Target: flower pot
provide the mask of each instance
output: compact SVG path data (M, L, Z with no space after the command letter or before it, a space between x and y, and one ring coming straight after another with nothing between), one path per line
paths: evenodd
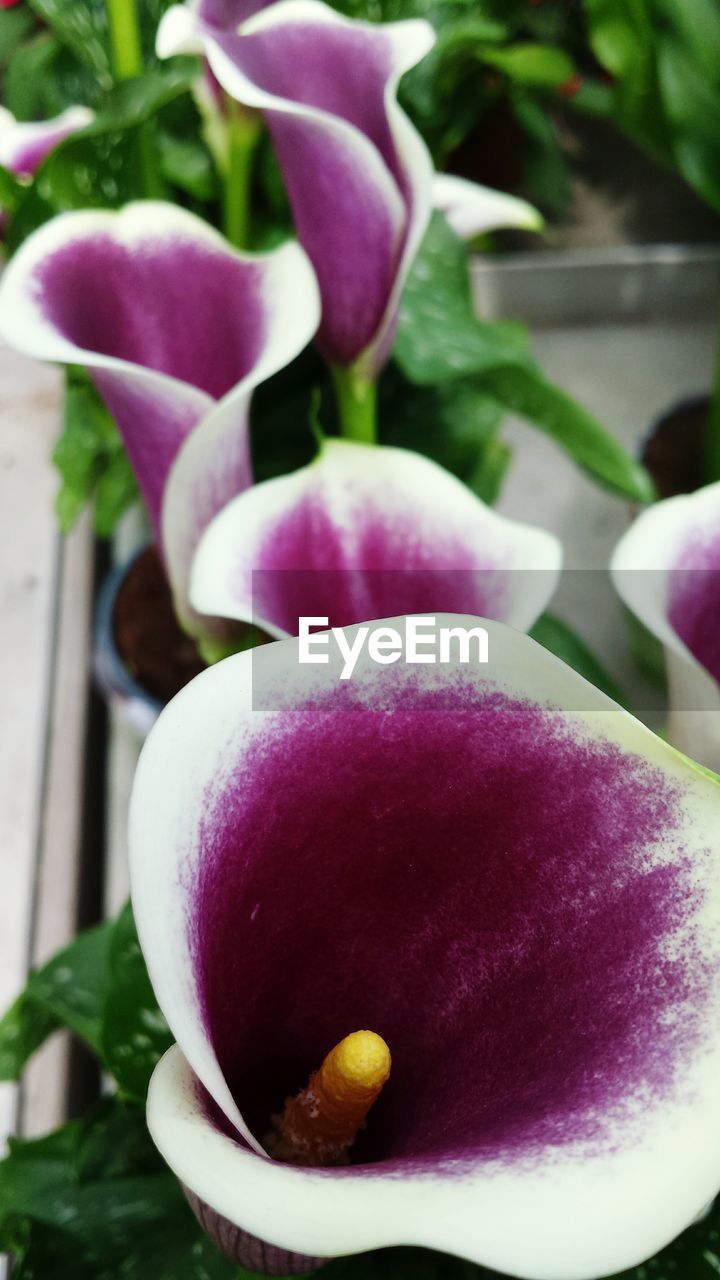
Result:
M108 575L98 598L95 621L93 667L96 684L110 706L114 706L142 738L146 736L163 706L205 666L197 651L194 641L181 630L175 618L169 587L155 547L149 546L139 551L125 564L116 568Z
M709 404L707 394L682 399L656 420L641 445L641 459L653 480L660 499L694 491L703 485L703 439Z

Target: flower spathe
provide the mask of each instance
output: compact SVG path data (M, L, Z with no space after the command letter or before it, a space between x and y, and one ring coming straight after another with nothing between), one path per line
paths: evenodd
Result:
M298 1273L320 1259L399 1243L429 1246L531 1280L593 1280L641 1262L683 1230L720 1187L720 1048L717 974L720 955L720 786L527 637L487 620L491 665L378 666L365 655L351 682L340 682L336 665L298 672L299 642L289 639L225 661L194 680L163 712L143 751L131 801L130 842L133 906L154 989L178 1043L155 1070L147 1105L151 1133L216 1242L244 1265L280 1274ZM393 1072L346 1169L309 1170L269 1161L261 1148L269 1118L349 1029L372 1027L391 1047ZM439 624L477 626L478 618L449 616Z
M421 20L378 26L345 19L317 0L282 0L245 21L237 30L223 32L203 23L189 10L177 7L165 16L158 32L158 51L163 55L203 48L213 72L226 91L244 105L264 110L292 204L298 234L315 267L321 289L323 316L317 339L321 351L333 365L357 364L370 376L385 360L402 284L424 233L431 211L431 161L422 141L396 102L398 78L425 55L434 41L431 27Z
M312 337L319 319L319 298L314 274L304 251L294 242L266 254L237 254L215 230L191 214L163 202L137 202L118 212L76 212L61 215L35 232L10 262L0 286L0 331L10 345L40 359L86 366L117 422L163 552L180 617L191 630L197 625L186 600L190 561L199 533L216 511L251 482L247 414L252 390L296 355Z
M534 231L542 231L543 219L540 213L528 202L512 195L483 186L451 174L436 174L433 183L433 206L444 214L450 226L461 239L469 240L484 233L503 228L512 227Z
M332 625L342 626L402 611L474 612L527 630L543 610L556 589L562 558L560 543L548 532L506 519L489 508L455 477L427 458L406 449L325 440L314 462L290 475L256 485L228 505L207 528L198 546L191 577L191 599L197 611L251 623L276 636L297 634L300 616L326 616Z
M32 122L18 121L8 109L0 106L0 165L18 177L29 178L34 174L47 155L66 138L91 124L95 116L91 109L81 106L72 106L48 121Z
M611 568L615 587L626 605L664 645L670 698L668 731L671 742L710 768L720 770L720 527L720 482L686 495L677 496L651 506L636 519L615 550Z
M204 51L215 76L228 94L244 105L263 111L270 129L293 209L298 235L316 268L324 311L316 343L329 362L343 369L352 365L357 378L371 380L387 359L392 345L402 289L428 224L434 200L434 173L427 147L397 102L398 79L427 53L435 40L431 26L421 19L377 25L345 18L317 0L283 0L242 21L242 6L226 5L224 12L234 25L221 28L208 18L206 7L175 6L163 17L158 36L159 56L191 51ZM485 228L529 218L528 206L491 192L494 212ZM452 207L460 223L468 200L476 212L485 192L467 183L453 187ZM440 188L440 203L448 203L448 190Z

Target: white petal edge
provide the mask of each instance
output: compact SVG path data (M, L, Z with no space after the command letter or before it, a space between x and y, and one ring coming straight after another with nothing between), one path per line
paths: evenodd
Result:
M95 120L95 113L89 108L82 106L70 106L58 115L46 121L36 121L30 122L18 121L7 108L0 106L0 165L12 171L16 154L25 150L28 146L59 133L57 144L65 140L66 133L78 131L90 125Z
M380 25L348 20L318 0L281 0L251 17L237 29L239 35L249 35L297 21L365 30L378 39L380 31L389 44L393 54L393 66L384 91L385 108L399 159L404 166L409 185L415 194L415 205L409 222L396 182L378 152L361 131L354 126L322 110L303 106L259 89L235 65L192 11L180 5L167 12L158 30L158 54L162 57L203 49L214 74L227 93L246 106L296 116L312 122L355 150L358 167L365 166L368 177L390 210L398 235L405 234L404 248L384 316L370 345L355 360L359 371L371 377L384 355L404 284L427 227L432 210L432 161L424 142L397 102L397 87L401 76L423 58L436 41L431 25L421 18Z
M311 341L320 321L321 309L319 289L310 260L297 242L293 241L266 255L263 267L262 306L266 316L267 340L257 362L242 381L212 409L183 442L169 472L162 505L162 541L175 604L180 620L193 635L203 631L203 622L189 604L190 567L200 534L207 524L238 491L232 479L238 472L239 420L246 424L241 434L246 437L249 402L253 389L287 364Z
M161 18L156 35L156 53L158 58L162 59L181 54L196 54L204 52L203 25L193 8L186 4L177 4L168 9Z
M122 376L147 391L173 400L182 399L197 418L201 417L214 403L210 395L181 380L116 357L106 356L83 348L66 338L44 315L35 282L35 271L44 260L67 245L98 235L107 236L130 248L149 239L179 236L207 244L230 255L234 252L218 233L200 219L172 204L156 201L138 201L127 205L119 211L70 211L59 215L33 233L12 258L0 281L0 335L11 347L37 359L64 364L76 364Z
M544 225L543 217L531 204L517 197L498 191L450 174L436 174L433 181L433 197L434 207L443 213L452 229L462 239L468 240L485 232L508 227L541 231Z
M187 833L202 811L206 790L230 744L252 750L252 726L267 730L279 712L253 711L253 674L286 689L288 662L297 662L297 641L288 640L225 660L196 679L163 711L142 752L131 804L130 848L133 900L139 933L156 993L179 1045L160 1062L150 1087L148 1119L155 1142L179 1178L216 1211L258 1237L283 1248L319 1257L346 1254L399 1243L438 1248L528 1280L592 1280L639 1264L668 1243L696 1217L720 1187L720 1151L714 1138L720 1126L720 1042L691 1065L683 1102L654 1109L636 1146L591 1159L555 1152L549 1164L499 1169L478 1164L470 1171L386 1177L345 1171L340 1177L286 1167L240 1148L208 1121L196 1094L193 1071L240 1132L257 1148L230 1094L200 1023L187 951L175 944L184 935L185 903L177 865L187 851ZM570 708L577 723L656 765L686 790L689 840L717 851L720 786L527 636L483 619L501 664L486 670L493 681L541 705ZM708 883L710 920L716 923L720 909L720 876ZM478 619L444 616L440 625L477 625ZM378 669L365 660L356 677L378 679ZM443 679L449 668L424 668L428 683ZM489 676L465 669L468 680L482 684ZM393 681L392 668L384 668L380 678Z
M562 564L562 546L550 532L506 518L482 502L458 479L431 460L413 451L387 446L370 446L332 439L325 441L315 461L293 474L261 483L229 504L207 528L198 546L191 575L190 597L197 612L253 623L277 638L285 635L272 620L253 613L252 587L253 551L265 534L317 485L322 475L323 492L336 507L330 513L341 537L348 520L348 495L354 488L359 502L350 519L349 539L361 519L363 493L374 499L388 485L387 509L395 511L401 524L422 509L424 517L435 518L440 528L451 521L454 539L459 541L464 521L467 525L467 545L470 550L476 537L479 551L500 546L511 554L510 568L519 571L505 623L525 631L534 623L555 592ZM409 516L404 500L408 489L415 507ZM401 572L403 564L383 566ZM238 585L244 579L245 591Z
M668 735L673 744L711 769L720 770L720 686L692 653L670 623L667 616L669 574L688 535L696 526L714 517L720 533L720 481L688 495L680 495L654 504L637 517L615 548L610 569L615 588L626 606L664 646L669 687Z

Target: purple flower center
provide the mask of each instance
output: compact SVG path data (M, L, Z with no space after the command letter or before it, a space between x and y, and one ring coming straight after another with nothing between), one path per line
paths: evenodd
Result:
M253 268L232 258L228 253L168 234L167 240L128 249L101 233L63 246L46 259L40 275L43 307L48 318L65 337L83 349L140 365L193 385L216 399L222 397L253 367L264 339L264 321L259 295L260 278L252 279Z
M601 1145L631 1140L633 1108L654 1106L679 1087L683 1062L697 1043L711 980L691 927L698 901L680 836L681 796L660 772L605 740L585 738L577 723L484 688L454 706L419 703L411 687L397 688L393 713L318 704L285 715L257 734L249 765L227 771L209 796L190 932L204 1017L222 1069L253 1132L262 1140L270 1117L349 1030L370 1027L386 1038L393 1056L393 1075L356 1146L357 1163L418 1167L446 1158L500 1160L579 1140Z

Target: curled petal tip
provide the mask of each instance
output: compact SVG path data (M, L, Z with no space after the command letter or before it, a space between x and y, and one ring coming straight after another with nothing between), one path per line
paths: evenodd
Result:
M175 5L164 13L159 24L156 37L156 53L158 58L164 59L181 54L202 53L203 45L199 30L199 25L196 15L186 5Z
M501 191L495 190L450 174L436 174L433 183L433 197L435 208L443 213L451 227L461 239L469 240L483 233L498 229L511 227L541 232L545 224L541 213L525 200Z

